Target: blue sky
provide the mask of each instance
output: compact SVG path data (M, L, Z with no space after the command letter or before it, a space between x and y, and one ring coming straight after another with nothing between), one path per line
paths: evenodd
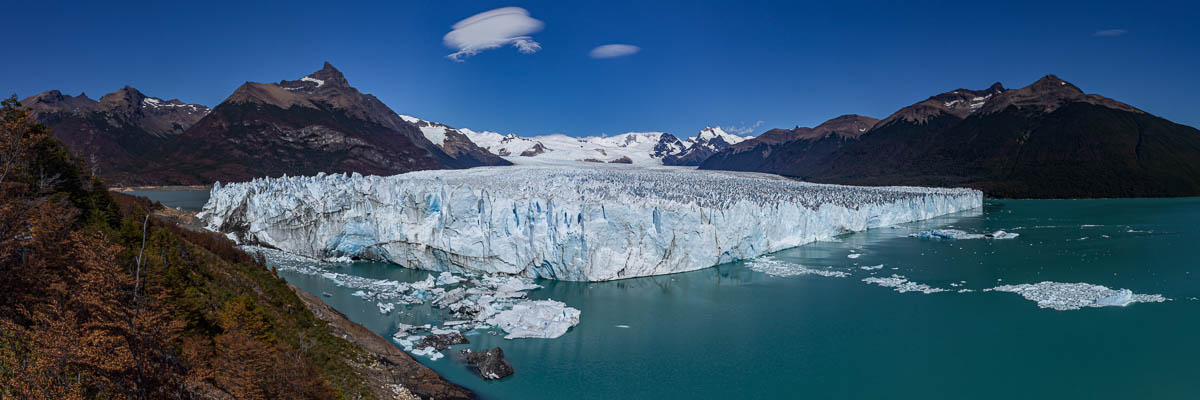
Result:
M396 111L457 126L528 135L563 133L575 136L663 130L686 138L707 125L752 129L755 134L773 127L812 126L840 114L856 113L879 118L936 93L960 87L983 88L996 81L1019 88L1050 72L1088 91L1111 97L1180 123L1200 127L1200 32L1197 2L902 2L797 2L609 1L590 3L554 1L396 1L356 3L290 1L271 4L249 1L222 3L160 2L17 2L6 5L0 21L11 33L0 69L0 89L23 97L52 88L97 97L129 83L150 95L215 106L244 81L270 82L301 77L330 60L358 89L376 95ZM541 49L526 55L511 45L483 51L457 62L446 57L461 49L449 47L444 39L456 22L485 11L511 6L524 8L542 27L526 36ZM630 44L641 50L621 57L596 59L589 52L604 44Z

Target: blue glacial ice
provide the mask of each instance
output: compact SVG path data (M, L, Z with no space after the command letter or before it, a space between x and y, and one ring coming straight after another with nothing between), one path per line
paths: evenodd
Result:
M671 168L554 165L422 171L386 177L336 174L307 177L260 178L250 182L215 185L200 217L209 229L231 234L242 244L264 245L299 255L326 260L356 257L434 271L493 273L560 280L600 281L689 271L754 257L846 233L925 219L981 207L983 195L977 190L906 187L859 187L805 183L772 175Z

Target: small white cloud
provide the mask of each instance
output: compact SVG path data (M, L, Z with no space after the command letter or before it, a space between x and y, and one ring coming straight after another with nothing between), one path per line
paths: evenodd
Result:
M627 44L609 44L595 47L590 53L590 57L600 59L613 58L626 56L634 54L640 51L640 47Z
M1105 29L1107 30L1102 30L1094 32L1091 36L1098 37L1112 37L1121 36L1127 33L1128 31L1124 29Z
M511 45L517 48L522 54L530 54L541 50L541 46L528 35L539 31L544 27L544 23L531 17L525 9L517 7L506 7L480 13L458 22L452 26L453 30L443 37L445 45L458 51L447 56L451 60L461 62L466 58L484 51Z
M764 123L764 121L760 120L751 125L747 125L743 123L741 126L718 126L723 130L729 133L735 134L741 136L745 136L754 133L756 129Z

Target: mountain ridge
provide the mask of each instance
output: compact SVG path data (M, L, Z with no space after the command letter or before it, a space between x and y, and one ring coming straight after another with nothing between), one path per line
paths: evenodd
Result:
M713 156L699 167L703 169L723 169L774 173L815 182L860 185L965 186L980 189L991 197L1022 198L1134 197L1185 196L1200 194L1200 131L1152 115L1127 104L1095 94L1089 94L1054 75L1048 75L1027 86L1009 90L997 84L982 90L961 89L936 95L895 112L856 138L838 141L796 139L762 148L756 153L726 151Z

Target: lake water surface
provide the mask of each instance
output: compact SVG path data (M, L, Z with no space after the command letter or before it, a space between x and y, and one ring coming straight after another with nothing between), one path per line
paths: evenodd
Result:
M488 398L517 399L596 398L1035 398L1197 398L1200 394L1200 255L1200 198L1171 199L987 201L983 209L925 221L841 236L838 241L809 244L767 256L779 262L849 273L845 278L810 275L779 277L757 272L740 262L682 274L593 283L538 281L544 288L530 292L531 299L553 298L582 311L581 323L558 339L508 339L479 332L468 335L472 344L456 346L440 361L417 358L444 376ZM1064 311L1041 308L1017 294L981 291L997 285L1045 282L1084 282L1168 297L1172 301ZM286 279L313 294L328 293L325 302L385 337L392 337L397 323L423 324L438 313L427 305L399 306L390 315L321 276L280 271ZM517 373L503 380L484 382L450 354L461 348L480 349L501 346ZM332 271L374 278L416 282L428 274L387 264L363 263L322 265ZM936 227L983 233L1001 229L1021 235L1011 240L924 240L908 234ZM938 293L902 292L862 282L862 278L896 275L949 292Z

